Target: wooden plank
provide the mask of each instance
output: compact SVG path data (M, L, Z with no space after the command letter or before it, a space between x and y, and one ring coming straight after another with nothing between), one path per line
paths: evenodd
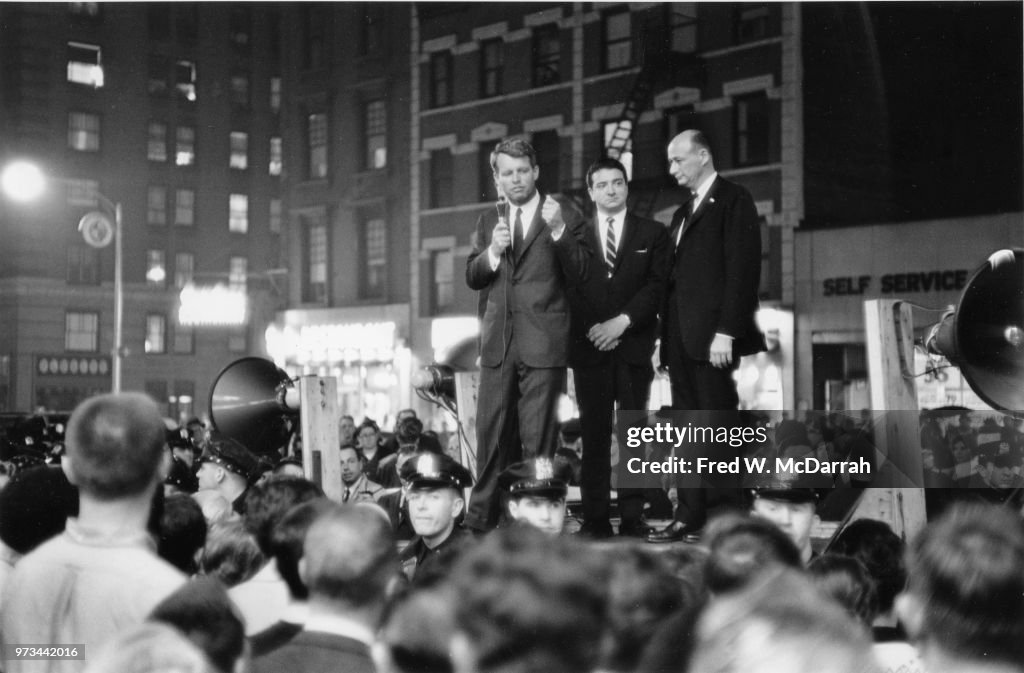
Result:
M338 427L339 411L337 400L337 379L332 377L302 376L298 383L300 395L300 425L303 443L303 467L306 477L319 484L329 498L340 502L342 496L341 473L339 450L340 439ZM314 473L317 461L320 468L319 474Z

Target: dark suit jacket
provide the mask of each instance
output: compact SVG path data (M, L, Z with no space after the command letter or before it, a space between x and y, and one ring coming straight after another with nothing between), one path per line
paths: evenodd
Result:
M575 209L563 203L562 214L567 226L558 242L554 241L538 207L521 250L516 255L517 261L511 265L507 254L496 270L492 270L487 252L498 216L493 208L478 217L474 247L467 261L466 280L471 289L480 291L479 314L481 321L480 350L482 366L497 367L502 363L508 344L515 338L521 361L531 368L566 367L569 335L569 303L566 294L566 277L581 277L586 261L584 255L582 221ZM509 220L512 227L515 209L512 205Z
M710 343L717 332L733 336L736 357L766 350L765 340L756 323L761 261L761 243L759 222L752 196L742 187L717 176L704 199L683 229L682 239L675 253L666 304L674 302L678 318L677 324L663 326L663 343L672 338L680 339L687 356L697 360L708 360ZM675 232L685 217L688 207L684 205L674 213L670 229L673 244Z
M613 274L609 279L603 256L604 244L600 239L598 223L592 219L585 227L587 247L595 252L588 265L587 273L581 281L570 286L569 295L572 310L570 363L572 367L594 366L610 358L612 351L600 352L587 337L587 332L594 325L624 313L630 317L631 325L623 334L619 345L614 352L626 362L633 365L649 365L658 333L658 313L661 308L670 269L672 251L667 230L661 223L627 213L616 256Z
M375 673L375 667L371 657L369 647L361 642L344 636L312 631L303 631L290 641L278 649L265 656L256 658L253 663L253 673L262 673L298 672L307 673L334 673L341 671L348 673Z

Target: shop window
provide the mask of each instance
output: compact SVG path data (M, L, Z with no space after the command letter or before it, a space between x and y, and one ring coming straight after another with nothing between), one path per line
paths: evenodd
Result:
M66 312L65 317L65 350L79 352L96 352L98 348L98 334L99 314L95 312Z

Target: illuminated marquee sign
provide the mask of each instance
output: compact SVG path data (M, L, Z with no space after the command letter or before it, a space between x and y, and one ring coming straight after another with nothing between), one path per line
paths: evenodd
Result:
M178 315L179 324L189 326L241 326L247 324L247 296L243 290L233 289L222 283L207 287L188 285L180 292L180 305Z

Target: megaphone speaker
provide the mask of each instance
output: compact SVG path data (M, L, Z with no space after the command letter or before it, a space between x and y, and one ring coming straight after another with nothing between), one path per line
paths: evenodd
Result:
M976 270L966 286L956 309L929 329L924 345L930 352L944 356L953 364L958 366L971 389L990 406L1017 416L1024 416L1024 249L1005 249L993 253L983 265Z
M212 424L218 432L239 442L256 455L270 454L287 444L290 432L288 418L297 414L298 406L293 400L296 392L288 375L269 360L256 357L246 357L231 363L218 374L211 388L209 405Z

